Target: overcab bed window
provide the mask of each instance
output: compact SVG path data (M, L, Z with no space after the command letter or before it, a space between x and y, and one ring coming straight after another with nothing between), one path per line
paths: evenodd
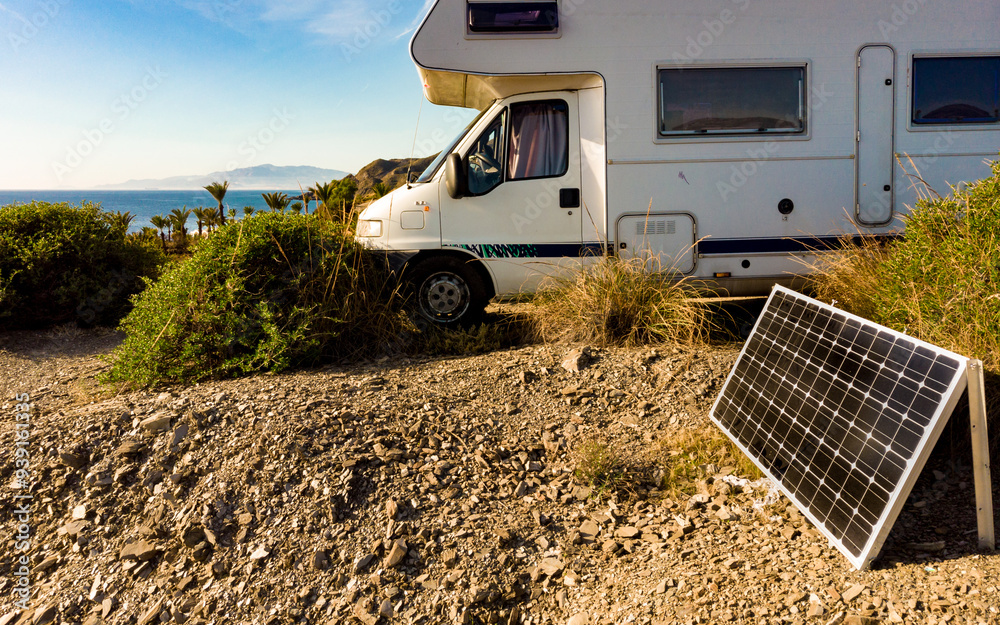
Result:
M659 93L659 135L665 137L711 135L795 134L805 132L805 67L699 68L684 67L663 69L658 71Z
M558 3L552 0L536 2L467 2L468 31L473 34L557 33L559 25Z
M946 124L994 124L1000 122L1000 56L984 56L980 57L926 57L913 59L913 78L912 123L919 125Z

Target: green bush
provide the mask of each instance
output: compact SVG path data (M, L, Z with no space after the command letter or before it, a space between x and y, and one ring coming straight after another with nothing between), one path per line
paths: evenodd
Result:
M112 356L112 366L105 380L138 386L232 376L261 371L275 372L328 360L369 354L399 337L403 322L395 292L374 259L361 253L348 228L311 215L261 213L224 226L198 245L191 258L176 264L136 299L135 308L121 323L127 339Z
M982 359L989 370L1000 371L1000 162L993 162L993 175L952 196L921 201L905 220L905 238L886 246L870 243L859 248L851 247L822 267L813 280L813 288L820 299L835 300L846 310L966 356Z
M575 270L568 277L546 280L534 298L537 333L545 341L587 342L601 346L610 345L630 346L670 342L690 344L706 340L711 323L708 307L692 297L697 293L687 282L673 280L673 272L660 270L654 260L609 258L598 259L594 264Z
M164 259L159 245L141 238L127 236L127 225L114 214L103 212L99 205L85 202L78 208L65 203L33 202L29 204L15 204L0 208L0 326L8 329L33 328L74 321L83 326L116 324L131 308L130 297L143 289L143 278L155 278Z

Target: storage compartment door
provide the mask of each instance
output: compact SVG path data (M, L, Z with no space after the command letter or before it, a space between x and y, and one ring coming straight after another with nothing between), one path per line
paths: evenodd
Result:
M655 259L653 263L659 263L659 271L687 274L693 271L695 266L694 246L695 240L695 222L691 215L684 213L665 214L627 214L620 217L617 222L616 235L616 248L620 257L625 259L636 258Z
M857 175L857 194L856 215L859 222L864 225L883 225L889 223L893 216L893 187L894 148L893 139L894 68L894 51L886 46L868 46L861 50L858 62L858 121L856 157Z

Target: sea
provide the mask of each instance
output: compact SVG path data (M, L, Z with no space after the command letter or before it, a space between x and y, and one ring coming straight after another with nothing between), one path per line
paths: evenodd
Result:
M16 203L29 203L36 200L52 203L67 203L78 206L84 201L99 203L102 209L109 212L128 212L136 216L130 227L130 232L136 232L147 226L151 226L150 218L156 215L167 215L174 209L219 206L213 197L205 190L110 190L91 190L71 191L67 190L13 191L0 190L0 207ZM268 210L262 194L270 191L262 190L244 190L230 189L223 200L226 209L235 208L239 219L243 216L243 207L252 206L258 211ZM284 191L289 197L301 196L302 191L297 189ZM189 229L197 229L193 214L189 223Z

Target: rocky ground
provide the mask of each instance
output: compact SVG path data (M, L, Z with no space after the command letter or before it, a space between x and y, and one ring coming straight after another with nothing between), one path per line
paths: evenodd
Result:
M708 426L708 411L738 353L738 346L715 347L692 354L663 350L592 350L592 358L563 367L570 347L529 346L472 357L401 359L153 391L114 393L93 381L119 337L106 331L61 330L0 335L0 440L4 441L0 522L6 540L0 559L0 624L95 623L556 623L1000 623L1000 555L978 553L971 469L961 444L934 454L872 570L859 572L764 481L751 483L728 467L706 466L692 497L655 490L658 453L678 430ZM14 483L15 394L30 393L32 406L29 448L34 487L30 507L30 609L15 609L19 546ZM592 438L608 441L638 473L626 492L598 492L574 479L575 451Z

